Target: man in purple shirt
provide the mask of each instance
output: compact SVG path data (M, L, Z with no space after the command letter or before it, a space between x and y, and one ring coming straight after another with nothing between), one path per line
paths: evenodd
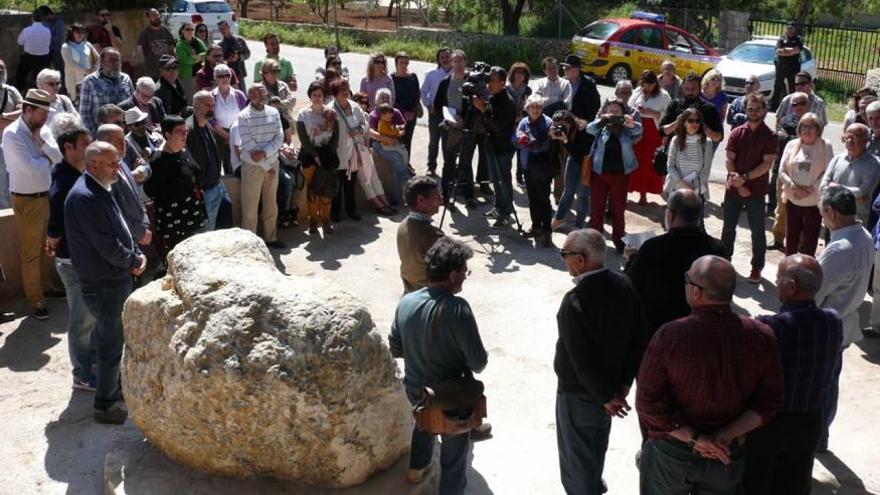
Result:
M821 265L812 256L797 254L786 257L779 265L776 282L778 297L782 304L778 314L756 318L771 328L776 336L783 370L784 394L784 405L772 422L749 435L746 445L743 485L747 494L809 493L812 481L813 458L823 429L823 412L840 357L839 349L842 341L842 324L837 312L832 309L819 309L814 298L824 282Z

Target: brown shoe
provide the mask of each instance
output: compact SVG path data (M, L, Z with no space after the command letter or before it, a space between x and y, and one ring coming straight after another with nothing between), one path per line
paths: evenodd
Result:
M756 268L752 268L749 276L746 280L750 283L757 284L761 283L762 279L761 273L761 269Z

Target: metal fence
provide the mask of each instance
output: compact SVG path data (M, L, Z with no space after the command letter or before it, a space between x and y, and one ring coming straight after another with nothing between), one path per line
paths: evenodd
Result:
M847 96L864 86L867 70L880 67L880 31L876 30L804 24L797 27L805 43L812 52L817 64L819 88L834 94ZM765 35L782 36L788 23L784 21L751 19L749 25L749 31L752 36Z

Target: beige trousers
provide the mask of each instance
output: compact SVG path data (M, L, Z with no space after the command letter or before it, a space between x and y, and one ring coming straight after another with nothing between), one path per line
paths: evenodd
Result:
M277 220L278 214L277 195L279 166L276 162L271 169L274 173L270 173L256 165L242 164L241 189L241 203L242 207L241 228L257 233L258 211L262 204L262 213L261 217L263 237L266 242L272 242L277 240Z

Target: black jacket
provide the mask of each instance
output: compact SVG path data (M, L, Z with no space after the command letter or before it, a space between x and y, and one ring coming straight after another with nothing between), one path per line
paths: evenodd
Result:
M179 115L188 104L181 84L178 79L173 86L160 77L159 83L154 96L161 100L165 114L172 115Z
M684 286L684 274L696 259L706 255L726 256L723 244L696 227L673 229L663 235L647 240L630 260L626 271L636 291L639 295L649 337L663 324L688 315L692 312L685 299Z
M581 73L580 78L580 83L576 93L571 96L571 103L570 110L575 117L585 120L589 122L593 121L601 106L601 98L598 92L595 81L591 78Z
M200 186L204 189L208 189L216 186L221 175L222 157L222 151L212 131L208 126L208 143L200 130L196 128L194 117L192 115L186 119L186 125L189 131L187 138L186 148L192 158L199 166L199 172L197 178ZM216 167L212 171L208 155L209 147L213 147Z
M493 149L497 153L512 153L514 150L512 139L517 123L517 112L515 104L508 91L503 90L497 94L492 95L488 102L488 106L483 115L483 121L488 134L487 138L487 142Z
M155 126L159 126L166 113L161 99L156 96L153 96L148 106L148 112L150 120ZM137 106L134 94L117 105L123 110L128 110Z
M627 278L606 268L584 278L564 296L557 315L559 336L553 365L558 378L558 389L564 393L586 393L603 404L621 392L621 388L630 386L637 373L647 341L644 330L640 305L635 291Z
M684 98L672 100L660 122L660 133L664 136L663 127L676 121L686 108L692 107L700 111L704 125L709 129L713 131L722 133L722 139L724 130L720 116L716 107L710 103L705 102L699 99L692 102L687 102ZM671 133L666 136L671 136Z

